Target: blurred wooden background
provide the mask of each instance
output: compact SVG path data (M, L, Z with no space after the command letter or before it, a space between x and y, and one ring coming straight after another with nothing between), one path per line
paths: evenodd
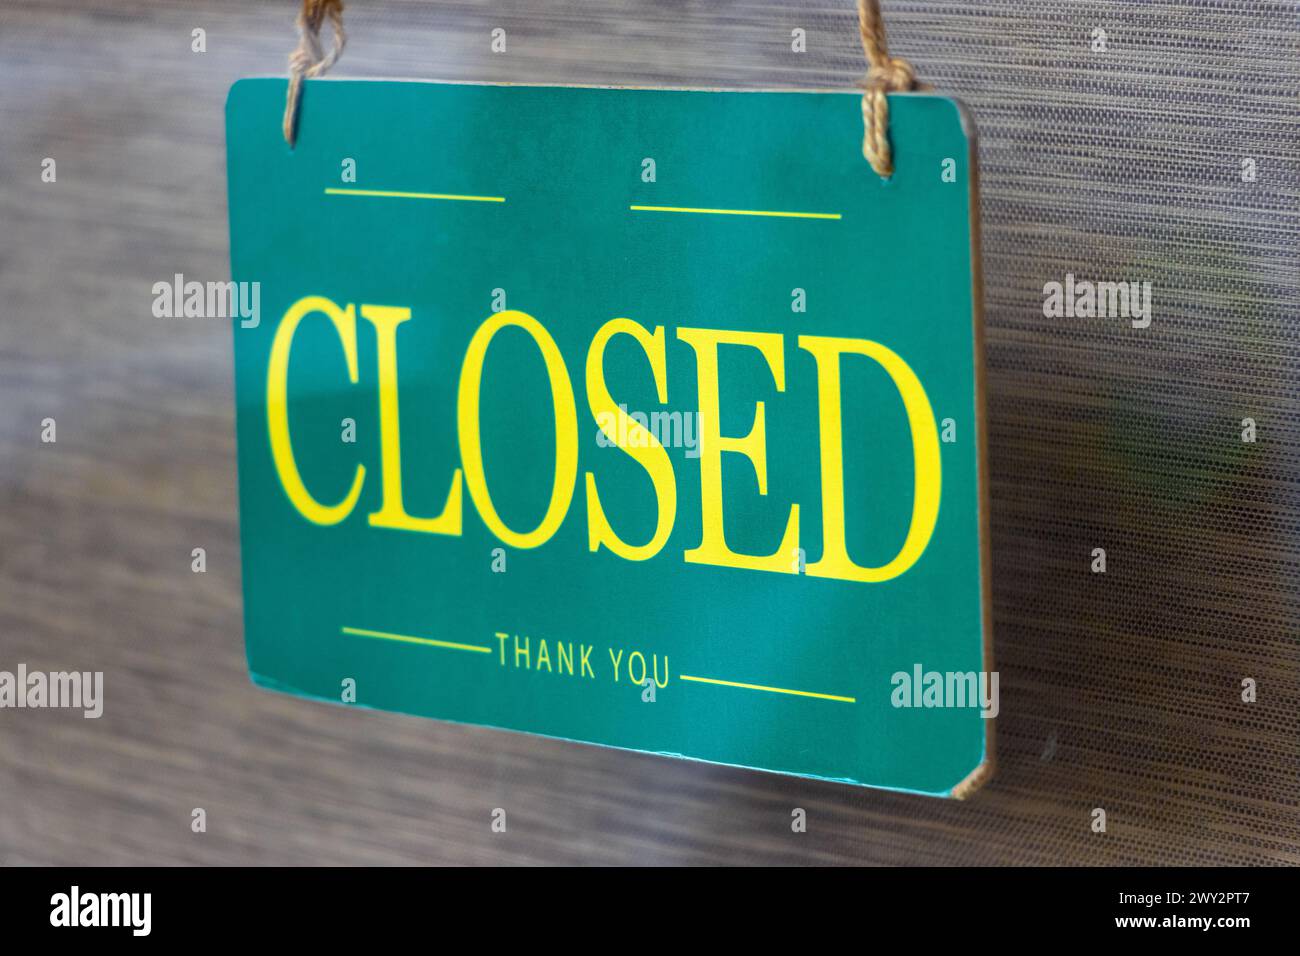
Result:
M869 791L316 704L253 689L242 650L229 334L224 322L154 320L151 285L178 272L202 280L228 278L223 98L238 76L282 73L294 40L295 1L0 0L0 668L104 670L108 702L100 721L61 711L0 711L0 864L725 863L1300 863L1300 157L1300 10L1294 2L885 2L892 44L930 83L970 104L981 130L994 543L995 643L1003 691L998 778L967 804ZM863 73L851 0L511 0L352 2L346 16L352 40L334 75L668 85L848 87ZM1041 287L1070 271L1084 279L1150 279L1156 304L1153 327L1141 333L1119 320L1044 320ZM1092 548L1107 548L1108 574L1088 573ZM507 29L509 53L489 53L490 30ZM790 53L792 28L808 30L808 54ZM208 573L191 573L191 548L207 548ZM1240 442L1242 417L1257 419L1259 442ZM492 808L507 808L509 832L490 832ZM808 810L808 833L791 833L791 808ZM1091 808L1107 809L1108 833L1091 833ZM57 184L40 182L42 158L57 158ZM40 443L43 418L57 419L58 443ZM1258 681L1258 702L1240 701L1241 678ZM207 810L207 833L190 832L194 807ZM206 29L207 53L191 53L193 28ZM1241 159L1255 160L1257 180L1242 182ZM1106 51L1092 50L1094 29L1106 30Z

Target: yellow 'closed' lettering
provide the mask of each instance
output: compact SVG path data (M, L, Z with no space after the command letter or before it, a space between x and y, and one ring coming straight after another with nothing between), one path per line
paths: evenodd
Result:
M456 536L462 534L462 484L487 528L505 544L522 549L544 545L562 525L571 505L578 469L578 428L574 392L562 353L547 329L531 315L511 309L492 314L474 332L461 365L456 412L461 467L453 469L444 507L437 517L414 517L403 506L399 404L397 331L412 315L405 306L361 305L360 314L375 328L381 488L380 508L367 517L373 527ZM805 567L808 576L869 583L889 581L913 567L927 548L937 525L942 487L940 448L933 410L918 376L898 354L876 341L800 335L797 346L814 357L817 372L823 554ZM901 397L910 430L915 477L911 516L906 537L893 559L878 567L859 566L847 552L840 361L847 355L869 358L886 371ZM535 528L521 532L506 525L493 504L484 468L480 419L482 377L489 347L496 333L512 326L530 336L546 366L555 431L555 461L548 507ZM729 548L724 534L722 454L742 455L753 467L760 495L768 494L765 402L755 400L753 423L745 436L721 434L718 353L720 346L754 348L767 364L777 392L785 392L784 338L781 334L679 327L676 337L692 349L696 360L701 501L701 541L683 554L685 562L781 573L798 573L792 555L799 546L799 503L791 502L784 530L771 528L775 550L765 554L742 554ZM644 544L628 543L617 533L601 501L594 472L585 473L589 550L605 549L632 562L658 556L671 535L677 514L677 488L672 461L659 439L615 402L605 378L604 355L611 338L627 334L637 343L649 363L659 403L667 405L668 384L664 327L650 331L629 318L612 318L594 334L586 357L585 384L589 408L601 431L646 471L657 505L655 531ZM364 484L366 467L358 463L349 492L336 504L322 504L307 489L292 451L288 408L288 371L295 331L306 317L318 312L330 320L341 344L350 383L358 383L356 306L341 307L325 297L307 296L290 305L272 339L266 391L268 433L273 463L288 498L298 512L317 525L336 525L352 514Z

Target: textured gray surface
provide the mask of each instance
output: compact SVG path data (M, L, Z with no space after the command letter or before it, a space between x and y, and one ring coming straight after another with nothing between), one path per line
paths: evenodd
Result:
M222 322L153 320L150 285L177 272L209 280L228 276L222 113L225 91L239 75L283 73L295 3L0 0L0 667L105 670L109 702L99 722L58 711L0 711L0 864L645 862L936 863L1300 862L1300 8L1294 3L885 2L892 46L938 89L964 98L980 124L993 512L995 639L1003 690L998 778L967 804L950 804L308 703L252 689L242 657L229 336ZM352 3L349 46L335 75L636 84L846 87L863 72L851 2L418 2ZM1152 281L1153 326L1137 331L1118 319L1044 319L1041 287L1071 271L1081 278ZM208 548L208 574L190 573L190 548ZM809 53L789 53L791 28L808 29ZM510 52L490 54L489 31L506 27ZM1107 548L1109 573L1088 573L1092 548ZM508 809L509 833L489 832L491 808ZM58 444L39 443L40 420L58 419ZM790 833L790 809L808 809L808 833ZM58 184L39 182L44 156L58 159ZM1091 834L1089 810L1108 811L1109 833ZM190 53L190 29L206 28L208 53ZM208 833L190 833L191 808L207 809ZM1257 444L1239 441L1244 416L1260 423ZM1258 703L1239 701L1244 676L1259 681ZM1090 51L1092 28L1107 30L1107 53ZM1256 159L1258 180L1241 182L1241 158Z

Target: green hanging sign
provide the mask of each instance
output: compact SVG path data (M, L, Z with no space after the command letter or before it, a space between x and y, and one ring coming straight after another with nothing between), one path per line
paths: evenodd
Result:
M227 100L232 271L236 283L257 283L259 315L235 323L235 385L247 656L255 683L304 696L644 751L901 790L962 796L987 772L997 685L991 670L972 132L957 103L934 95L890 96L894 175L882 180L862 158L860 98L854 94L684 91L340 81L306 83L296 146L280 137L284 80L240 80Z

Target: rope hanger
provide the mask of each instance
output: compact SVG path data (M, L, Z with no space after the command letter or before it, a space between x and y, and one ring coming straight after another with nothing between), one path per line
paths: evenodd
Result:
M858 0L859 30L868 67L862 104L864 135L862 153L878 175L887 178L893 174L893 156L888 134L889 111L887 93L920 90L913 67L904 59L890 56L879 0ZM338 59L346 43L346 35L342 24L343 0L304 0L298 19L299 43L289 58L289 81L283 125L284 138L291 148L295 143L303 79L322 76ZM333 46L326 52L319 33L328 19L333 33Z
M300 39L298 46L289 56L290 76L283 125L284 138L291 148L296 143L297 121L303 79L323 75L338 59L346 43L346 36L342 23L343 0L303 0L302 9L296 21ZM335 39L329 52L325 53L320 36L321 28L328 17Z
M888 112L887 92L906 92L923 88L917 81L914 69L907 60L889 55L883 19L878 0L858 0L860 34L868 68L862 105L864 128L863 155L878 175L887 179L893 172L893 156L888 134Z

